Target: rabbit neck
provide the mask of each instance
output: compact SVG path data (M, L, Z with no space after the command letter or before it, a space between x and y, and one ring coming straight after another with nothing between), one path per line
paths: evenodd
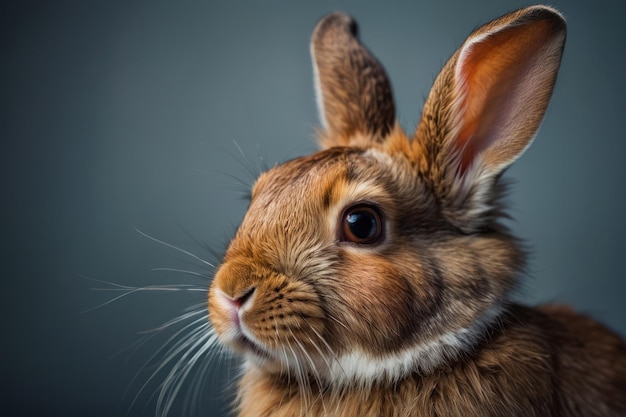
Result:
M487 329L496 323L505 309L501 303L494 303L475 320L470 326L445 333L431 340L405 348L396 352L379 357L373 357L360 351L356 351L341 355L331 362L328 379L335 386L356 385L365 387L377 383L395 383L412 374L427 375L439 368L456 360L459 356L472 351L479 342L483 340Z
M380 408L412 407L416 404L395 404L399 397L385 399L390 403L383 403L381 398L400 391L414 392L409 396L417 396L423 382L436 385L441 375L450 373L460 363L465 361L480 349L481 343L488 343L490 329L499 326L501 316L506 314L507 309L502 304L495 304L486 311L469 327L447 333L436 339L380 358L372 358L362 353L354 353L338 356L330 367L314 376L303 375L303 371L291 370L284 374L273 373L248 361L244 366L244 374L240 384L238 403L241 417L266 415L271 417L294 416L328 416L333 415L367 417L380 417Z

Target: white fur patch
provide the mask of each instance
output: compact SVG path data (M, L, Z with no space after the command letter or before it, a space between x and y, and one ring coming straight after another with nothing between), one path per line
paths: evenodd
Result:
M394 162L391 156L387 153L374 148L368 148L363 154L364 157L372 158L383 164L390 166L395 166Z
M362 352L354 352L342 355L332 362L329 378L334 384L341 385L353 383L367 385L377 382L384 381L393 383L404 378L413 373L428 374L449 360L453 360L473 347L484 333L487 326L495 321L503 310L501 306L494 305L480 316L470 327L447 333L434 340L382 357L372 357Z

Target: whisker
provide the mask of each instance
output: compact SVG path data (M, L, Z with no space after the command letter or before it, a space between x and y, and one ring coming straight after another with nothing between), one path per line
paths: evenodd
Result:
M219 366L219 361L214 360L218 354L227 357L229 362L233 362L233 353L217 342L218 338L208 319L208 308L206 296L203 302L187 307L183 313L153 328L139 332L140 338L128 348L118 351L115 355L131 350L130 357L160 336L159 342L164 341L153 351L131 380L123 396L129 395L129 389L135 391L128 409L128 413L148 396L145 406L156 400L156 415L163 417L171 413L174 406L186 388L191 387L183 397L187 400L181 404L185 411L193 411L193 404L199 404L199 399L207 382L206 375L211 372L212 366ZM150 271L161 272L173 272L204 280L202 284L181 283L134 286L83 276L83 278L103 285L91 290L114 293L112 297L104 302L83 312L84 313L102 308L133 294L164 292L194 292L208 294L210 277L216 268L216 264L188 250L150 235L134 226L136 232L150 240L184 255L180 262L192 264L192 267L155 267ZM209 258L221 256L206 246L210 253Z
M206 292L207 288L198 287L197 285L185 284L175 284L153 285L139 287L135 287L102 281L107 284L114 286L116 288L91 288L92 291L123 292L123 293L107 301L89 309L82 311L83 314L102 308L121 299L136 293L145 292L178 292L182 291L201 292Z
M256 144L257 156L260 162L261 168L262 171L266 171L269 170L269 166L265 157L261 151L261 149L258 143Z
M324 402L324 394L326 390L326 386L321 382L322 379L317 368L315 368L314 372L317 376L319 388L318 396L322 405L325 415L328 415L326 404ZM326 366L328 371L330 372L331 366L328 360L319 347L310 336L307 336L310 342L318 352L323 361Z
M177 396L190 373L194 369L196 362L217 342L217 335L212 332L208 332L194 342L179 359L164 381L161 391L157 400L157 410L162 410L158 414L165 417L169 412Z
M339 360L335 353L323 336L319 334L320 333L311 326L310 328L317 337L324 345L328 351L333 357L335 361L339 362ZM320 354L322 354L321 351Z
M197 332L209 326L209 323L205 321L205 318L201 318L187 324L178 330L165 341L148 359L144 367L153 362L162 352L167 351L162 355L168 358L174 350L190 337L190 333L187 334L180 339L179 336L187 331L188 329L201 323L198 329L193 330L190 332ZM200 311L197 314L187 313L178 318L173 319L154 329L145 331L142 334L150 335L157 334L161 331L173 325L189 319L200 314ZM167 363L161 363L161 365L165 365Z
M154 380L160 372L182 352L190 349L199 334L206 332L207 336L212 333L206 331L210 324L203 319L197 320L187 325L175 333L162 347L158 349L156 353L151 356L146 363L146 366L154 361L155 358L170 344L173 339L178 341L164 354L164 358L145 382L139 390L131 404L130 408L132 408L140 396L146 389L150 382ZM197 325L201 320L205 323L188 333L180 339L178 339L181 333L185 332L189 327ZM161 388L165 386L167 379L159 385ZM156 393L156 392L150 397L152 398Z
M139 334L146 334L157 333L162 331L172 326L189 319L195 316L202 314L202 315L206 314L205 308L198 308L197 310L189 311L154 328L146 330L139 332Z
M256 165L252 163L236 140L233 140L233 143L239 152L244 161L239 161L246 169L253 180L257 178L260 173Z
M210 170L213 172L233 180L236 182L226 187L230 190L234 189L240 193L244 200L251 200L251 194L250 190L252 186L253 181L249 180L247 181L238 177L238 176L221 171L215 170Z
M303 374L303 371L298 362L296 354L291 344L287 344L287 346L291 352L292 356L294 359L294 368L295 374L297 381L301 388L302 395L303 402L302 400L302 405L304 409L308 409L308 403L306 395L304 395L307 387L306 380ZM301 416L302 414L302 408L301 410Z
M195 415L200 410L192 408L195 404L198 407L202 393L204 392L208 382L206 376L209 375L211 370L216 364L215 355L220 351L217 349L212 349L206 352L207 354L196 367L196 371L191 381L189 390L185 396L183 415Z
M325 364L328 370L332 369L331 368L331 366L326 357L319 346L318 346L310 336L307 336L307 337L309 341L313 346L319 354L322 360Z
M319 399L326 415L326 407L324 401L323 395L322 394L322 390L323 384L320 376L316 369L316 365L312 358L307 351L300 341L296 338L291 329L289 331L298 346L308 362L310 363L311 373L317 384L318 392L317 398ZM309 390L312 391L312 389Z
M164 292L179 291L195 291L208 292L207 288L201 287L196 286L198 285L186 284L162 284L158 285L152 285L140 287L124 286L121 288L91 288L92 291L102 291L115 292L124 291L129 292L152 291L160 291Z
M212 260L217 264L219 264L220 260L223 256L223 254L219 253L212 248L209 244L196 238L190 231L179 222L178 226L185 234L190 239L197 245L201 248L208 252L214 259Z
M82 311L83 315L85 313L91 312L106 306L112 303L130 295L134 293L136 293L140 291L140 289L136 288L134 289L123 290L125 291L124 293L96 306L86 310ZM95 290L103 290L101 289L92 289Z
M139 229L137 227L133 226L136 231L143 236L155 242L189 256L195 259L212 268L216 268L216 266L210 262L189 251L169 243L147 234Z
M124 288L129 288L128 286L110 281L103 280L84 275L80 274L79 276L82 278L96 282L108 285L115 287Z
M311 371L319 386L323 385L322 384L318 374L317 375L315 363L312 358L302 344L296 337L291 329L289 329L289 331L297 345L307 361L308 361L311 367Z
M347 330L350 330L349 327L334 316L332 314L328 314L329 319L330 318L338 324L343 327Z
M287 343L294 359L294 365L298 382L301 388L301 395L302 401L300 415L302 416L306 415L306 411L310 409L311 406L308 392L313 392L312 386L308 377L308 373L305 366L303 366L300 362L299 356L294 349L291 343ZM312 370L315 366L311 358L293 333L291 329L288 330L293 340L302 352L304 356L304 361L310 361Z
M207 275L194 271L175 268L167 267L159 267L155 268L152 268L149 270L154 271L175 272L194 276L205 279L208 278Z

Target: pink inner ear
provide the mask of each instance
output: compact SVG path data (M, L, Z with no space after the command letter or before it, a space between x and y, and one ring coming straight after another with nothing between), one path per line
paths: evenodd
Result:
M540 20L532 25L513 26L470 40L462 49L459 55L456 70L457 85L463 98L461 103L462 119L461 126L455 144L457 149L461 152L460 171L465 172L473 163L477 155L491 148L506 146L510 150L501 153L502 161L493 161L500 165L512 162L525 148L532 138L540 122L551 91L545 94L546 86L543 82L546 75L552 76L552 72L545 71L538 60L543 54L546 45L553 35L549 22Z

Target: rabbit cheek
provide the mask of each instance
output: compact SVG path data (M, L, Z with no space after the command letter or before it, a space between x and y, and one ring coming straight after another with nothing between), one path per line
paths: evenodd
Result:
M341 288L341 295L344 302L346 327L351 329L351 334L346 337L349 347L355 341L359 342L354 348L376 354L392 351L405 344L410 338L413 332L408 319L414 314L413 308L412 291L408 281L401 276L393 267L386 265L384 261L371 255L365 256L354 254L346 254L345 260L346 272Z

